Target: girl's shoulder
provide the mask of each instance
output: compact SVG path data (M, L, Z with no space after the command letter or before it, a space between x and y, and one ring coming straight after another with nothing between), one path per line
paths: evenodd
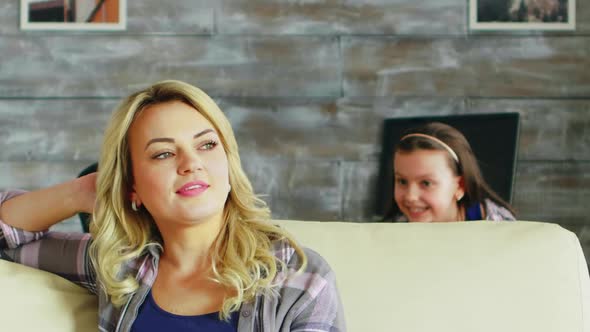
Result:
M514 215L506 208L496 203L489 199L485 199L482 204L485 209L486 215L486 220L497 221L515 221L516 219Z

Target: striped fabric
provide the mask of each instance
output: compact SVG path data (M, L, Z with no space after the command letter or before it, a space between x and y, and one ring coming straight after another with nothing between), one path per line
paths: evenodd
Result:
M88 248L92 240L89 234L77 233L37 232L33 233L14 228L0 220L0 250L1 258L54 273L82 286L99 297L99 331L130 331L139 309L156 279L158 262L161 249L156 245L148 247L145 254L125 265L122 272L126 275L133 275L139 281L140 287L136 292L130 295L126 304L118 308L111 304L96 277L96 273L89 259ZM275 291L258 295L252 303L243 303L239 314L238 331L284 331L346 331L343 312L334 274L327 262L318 254L309 249L305 249L308 259L308 264L304 272L299 273L295 272L300 260L291 246L285 241L277 241L273 248L276 258L287 263L287 270L277 275ZM20 191L0 192L0 204L5 201L24 192Z
M515 216L507 209L499 205L488 199L485 199L485 209L487 212L486 220L497 221L516 221Z

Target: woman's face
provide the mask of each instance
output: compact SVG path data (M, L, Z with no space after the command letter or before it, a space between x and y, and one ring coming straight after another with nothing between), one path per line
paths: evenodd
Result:
M394 159L395 181L394 189L396 202L402 213L407 217L410 222L434 222L457 221L459 214L457 200L463 196L464 192L461 177L454 174L448 163L448 155L447 151L431 150L418 150L411 152L396 152Z
M223 215L223 209L230 189L227 157L219 137L211 123L193 107L179 101L172 101L149 106L140 113L132 124L128 132L133 174L133 190L130 198L139 205L143 205L156 221L160 229L166 225L181 224L190 225L210 220L220 221Z

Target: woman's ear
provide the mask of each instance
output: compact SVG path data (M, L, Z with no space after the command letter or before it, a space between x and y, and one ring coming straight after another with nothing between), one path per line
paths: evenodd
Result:
M133 191L129 194L129 198L131 202L134 202L136 207L139 208L142 204L141 199L140 199L138 194L134 191Z

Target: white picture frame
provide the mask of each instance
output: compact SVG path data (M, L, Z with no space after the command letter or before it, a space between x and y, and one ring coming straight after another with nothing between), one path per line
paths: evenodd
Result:
M546 30L550 31L569 30L575 30L575 18L576 0L469 0L469 30L480 31L513 30Z
M126 21L127 11L126 0L20 0L20 29L25 30L111 30L113 31L126 29Z

